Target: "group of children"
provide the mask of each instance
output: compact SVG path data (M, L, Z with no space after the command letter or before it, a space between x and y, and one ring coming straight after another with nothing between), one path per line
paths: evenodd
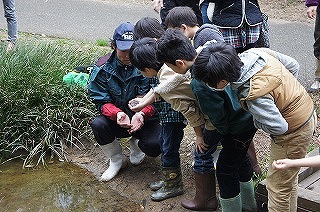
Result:
M305 157L307 149L316 126L316 117L312 100L303 87L295 77L300 69L297 61L286 55L264 48L250 49L238 55L233 47L225 43L221 33L214 25L205 24L199 28L197 18L190 7L175 7L169 11L165 21L167 28L166 32L157 20L152 18L143 18L137 22L134 28L134 40L129 53L130 61L144 76L159 80L145 96L136 98L128 102L128 107L136 113L151 104L158 104L164 101L170 104L173 110L181 112L195 132L196 140L194 155L194 173L196 192L194 199L181 201L182 206L191 210L216 210L218 206L215 177L217 177L220 193L220 203L223 212L257 211L254 191L252 161L247 154L257 128L269 133L272 138L270 160L275 168L270 167L267 174L268 206L269 211L297 211L297 179L299 168L282 169L290 166L288 160L278 160L284 158L297 159ZM163 176L162 180L153 183L149 186L155 191L150 198L155 201L159 201L180 195L184 192L180 164L179 150L185 124L184 119L173 120L171 113L166 113L166 118L161 119L161 167ZM215 169L212 154L216 151L218 143L223 146Z

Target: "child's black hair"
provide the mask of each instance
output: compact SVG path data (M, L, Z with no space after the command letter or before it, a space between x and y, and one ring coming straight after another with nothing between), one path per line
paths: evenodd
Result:
M185 24L187 26L193 27L198 25L197 17L194 12L190 7L184 6L178 6L180 7L175 7L171 9L166 17L165 22L166 27L170 28L181 27L182 24Z
M141 71L143 72L145 68L151 68L157 71L159 71L163 64L157 60L157 54L156 56L157 48L157 43L155 39L151 38L145 37L134 42L130 49L129 55L131 63L137 68Z
M194 78L200 81L207 83L209 86L214 87L222 80L226 80L229 82L233 82L238 80L240 76L240 71L243 64L238 55L235 49L231 45L221 42L213 43L209 45L200 52L195 61L193 66L193 70L192 70Z
M176 60L181 60L192 61L195 59L196 55L196 51L192 45L190 40L178 29L172 28L168 28L170 29L167 29L163 36L158 40L158 47L157 56L159 61L169 63L175 65L176 65Z
M134 40L137 40L146 37L154 38L158 39L163 35L165 31L158 20L155 18L145 17L143 18L142 18L135 24L134 29Z

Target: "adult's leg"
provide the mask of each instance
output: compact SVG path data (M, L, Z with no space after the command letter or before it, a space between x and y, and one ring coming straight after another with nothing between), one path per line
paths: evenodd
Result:
M310 121L307 125L296 131L289 134L285 135L278 136L273 138L271 145L270 162L266 180L267 180L268 200L268 212L275 212L279 211L286 212L292 212L297 210L297 189L298 179L297 179L300 168L292 168L284 170L276 170L271 168L271 163L275 160L286 158L293 159L301 158L305 157L310 142L312 138L313 133L315 129L315 121L316 116L314 114L314 119L310 120Z
M171 9L177 6L174 0L163 0L163 6L160 11L161 25L164 27L162 28L166 28L165 24L165 20L167 15Z
M106 117L102 115L100 115L95 118L91 124L91 127L93 131L94 136L98 144L103 145L104 145L108 144L112 142L117 138L123 138L132 136L127 132L127 129L123 128L120 127L115 121L111 120Z
M100 178L101 181L108 181L115 177L118 173L125 163L125 159L122 153L122 149L117 138L122 137L128 137L130 136L125 129L120 127L115 121L113 121L102 115L96 117L93 121L91 125L96 141L100 144L102 149L105 153L108 161L110 160L108 169L104 172Z
M132 136L139 139L138 145L141 150L148 156L152 157L156 157L160 155L161 153L161 143L160 139L161 131L161 126L158 120L150 120L145 122L142 128L138 131L132 134Z
M315 41L313 46L314 50L314 55L316 58L316 63L315 78L314 83L313 83L308 91L309 92L314 92L319 90L320 88L320 6L317 7L315 24L314 33L314 39Z
M203 24L211 24L213 23L209 20L208 13L209 2L205 1L203 1L200 6L200 9L202 17Z
M15 1L13 0L3 0L4 11L4 15L7 21L8 32L8 36L7 40L13 42L15 42L16 41L18 36L17 25L17 19L15 9Z

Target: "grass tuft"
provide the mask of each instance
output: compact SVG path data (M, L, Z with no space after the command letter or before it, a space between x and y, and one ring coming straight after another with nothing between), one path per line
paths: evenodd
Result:
M33 39L17 43L16 51L6 53L4 48L0 48L0 54L3 55L0 59L0 162L4 162L16 157L22 157L24 160L24 166L38 165L40 163L44 164L46 156L64 158L64 145L73 145L79 147L81 146L81 138L88 135L90 121L95 115L95 109L87 95L87 91L81 87L69 86L65 85L62 80L63 76L70 70L77 66L81 65L92 64L99 56L103 54L99 48L92 44L81 44L73 45L72 41L68 42L57 40L50 40L40 41Z

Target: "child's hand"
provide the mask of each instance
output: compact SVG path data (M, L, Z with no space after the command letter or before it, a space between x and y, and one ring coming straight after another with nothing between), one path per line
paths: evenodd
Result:
M130 100L128 104L129 108L133 111L136 112L140 112L144 107L141 102L142 98L135 98L131 100Z
M196 137L196 150L197 154L200 150L201 153L204 153L207 149L207 148L209 145L204 142L203 137L197 136Z
M291 160L289 159L280 159L282 160L277 160L273 161L272 166L275 169L280 170L290 168L290 164L289 166Z

